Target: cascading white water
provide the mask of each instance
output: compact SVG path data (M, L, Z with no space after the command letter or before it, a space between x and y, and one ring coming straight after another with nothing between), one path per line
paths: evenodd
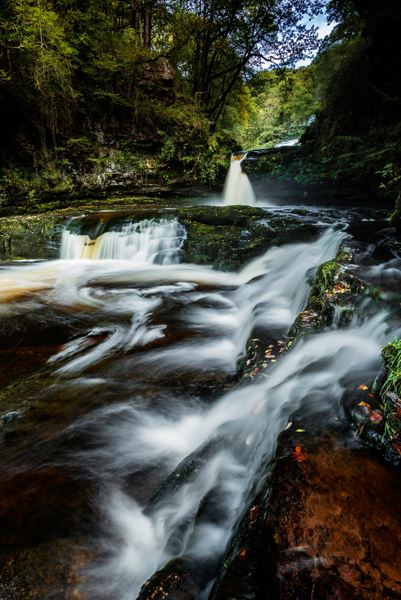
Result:
M230 165L225 184L223 193L224 205L244 205L255 206L255 196L251 184L247 175L243 171L241 165L242 160L246 157L246 153L242 155L232 155Z
M1 297L0 322L21 329L33 324L69 326L81 318L80 332L53 355L48 364L57 367L58 384L68 398L71 389L86 399L93 389L107 396L112 388L117 400L68 426L68 436L84 431L89 446L63 460L96 482L102 491L104 516L110 526L104 540L104 556L100 565L92 565L80 595L95 599L134 600L148 578L174 556L203 561L223 555L235 525L244 510L248 492L274 454L277 437L287 424L289 415L303 400L315 403L321 411L335 404L343 392L343 381L353 377L363 369L374 373L382 345L387 341L384 312L362 320L355 315L348 327L309 336L298 344L270 370L262 382L231 391L212 404L162 388L156 402L148 401L140 385L127 379L117 388L118 376L111 365L113 357L121 372L131 375L134 367L143 372L196 371L214 369L233 373L238 358L244 353L246 340L255 327L274 332L282 340L298 312L305 306L310 271L334 256L344 233L328 229L317 241L270 249L237 273L223 273L204 266L177 264L156 265L157 250L129 253L125 241L122 249L117 245L121 232L112 232L106 257L116 261L84 261L71 250L74 259L24 265L5 265L0 272ZM195 477L178 486L148 509L130 496L123 484L124 477L157 468L163 477L209 440L224 441L204 464ZM196 519L204 498L217 493L219 498L218 519ZM173 336L158 348L140 349L148 343L162 340L172 321L175 329L191 334L177 341ZM109 364L93 376L93 371L106 357ZM399 265L390 263L391 278Z
M66 229L63 233L62 237L60 258L68 260L81 259L103 260L107 259L126 260L138 262L165 264L175 264L179 262L179 250L186 234L185 229L176 219L167 219L163 218L159 220L147 219L134 223L125 223L116 230L107 231L93 240L87 235L78 235Z

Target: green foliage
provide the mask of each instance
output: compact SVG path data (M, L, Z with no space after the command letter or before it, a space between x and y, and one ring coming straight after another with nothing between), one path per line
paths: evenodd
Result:
M170 161L174 158L175 154L175 144L173 139L168 137L167 137L161 150L160 155L161 159L164 160Z
M249 118L242 128L239 136L243 147L273 147L277 142L285 141L299 137L305 129L308 119L319 109L319 103L313 66L294 70L281 70L263 71L257 74L250 82L249 87L250 93Z
M213 153L200 155L198 161L198 170L201 182L206 183L211 187L216 183L216 181L219 169L219 166L216 161L216 158Z
M388 377L380 392L383 402L382 408L386 419L384 436L388 436L393 441L401 443L401 423L399 419L401 408L401 402L400 398L401 392L401 341L394 335L394 342L390 342L382 348L382 353Z
M18 118L21 126L31 130L28 135L40 139L39 149L43 154L61 145L60 138L82 137L78 129L94 130L94 124L105 118L121 123L135 124L136 129L160 128L157 121L166 106L174 101L163 99L163 78L155 77L166 67L156 61L166 56L178 72L177 77L181 82L183 103L176 109L181 119L183 105L188 101L195 116L203 113L220 124L224 113L227 127L246 126L249 114L249 90L244 86L243 78L258 69L261 58L273 60L274 46L281 35L287 61L295 60L316 46L316 32L300 25L305 10L310 14L319 7L319 0L313 0L309 5L289 3L284 0L272 0L267 4L261 0L241 0L237 2L218 0L202 0L196 4L183 0L174 0L167 6L157 1L139 0L133 4L127 0L18 0L0 4L0 104L10 120ZM170 161L172 149L167 147L162 152Z
M323 178L327 180L344 178L356 180L365 185L370 184L373 189L380 186L380 194L400 195L399 185L395 178L397 174L391 172L391 165L399 165L401 158L399 138L401 132L399 82L394 73L400 68L399 29L395 24L401 16L401 5L393 0L384 0L382 4L354 2L350 0L330 0L328 7L329 19L337 23L331 34L324 40L313 64L317 97L320 103L316 122L311 125L302 138L303 150L302 167L311 170L320 165Z
M382 348L382 355L385 362L385 366L388 374L388 377L382 389L382 396L388 391L394 391L397 395L401 396L401 340L398 340L394 335L394 342L390 342Z

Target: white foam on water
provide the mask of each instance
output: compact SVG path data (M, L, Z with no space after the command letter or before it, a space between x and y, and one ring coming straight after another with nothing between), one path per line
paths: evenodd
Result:
M324 412L343 395L343 381L349 380L363 367L368 373L377 370L381 346L387 341L385 315L382 311L369 319L354 318L347 327L312 335L294 345L261 382L229 392L211 405L165 393L158 403L127 401L94 411L69 428L92 432L93 444L71 459L106 491L105 510L110 525L103 542L105 556L100 565L93 563L81 592L94 599L134 600L147 579L170 559L179 556L192 560L203 561L222 556L249 497L249 491L274 455L278 434L286 427L290 413L305 399ZM63 346L49 361L63 378L76 377L101 361L163 337L173 314L175 324L191 333L186 339L127 357L136 366L167 371L176 369L233 371L239 357L244 354L246 341L255 326L283 335L305 305L310 287L308 281L318 265L333 257L345 234L328 229L317 241L272 248L236 273L223 273L204 266L155 263L156 249L137 260L139 250L129 258L92 260L79 258L24 265L6 265L0 271L0 324L15 322L20 329L31 323L61 323L67 326L81 317L80 334ZM167 473L210 441L216 442L215 450L201 464L196 476L173 488L146 511L115 483L116 473L125 476L157 467ZM204 498L216 504L215 516L201 513ZM120 253L117 237L113 241L106 253ZM57 385L80 386L80 378ZM91 379L94 386L106 385L101 378ZM390 264L388 276L398 271L398 265ZM382 268L375 276L383 278ZM127 257L127 244L122 254Z
M133 223L126 223L122 225L115 231L107 231L95 239L91 239L89 235L78 235L66 229L63 233L62 237L60 258L70 260L82 259L103 260L109 259L126 260L143 263L175 264L179 262L179 250L186 236L185 229L176 219L167 219L163 218L159 220L147 219Z
M11 322L2 320L14 316L30 321L67 323L78 317L90 319L94 324L86 333L70 341L50 361L60 364L59 373L64 375L77 374L103 358L117 352L143 346L163 336L164 325L153 323L152 316L156 309L162 312L164 300L174 301L180 309L178 319L184 327L198 333L197 339L175 344L137 356L136 363L168 370L173 369L178 364L185 369L206 369L212 366L225 370L234 370L236 361L243 352L246 340L255 325L286 329L305 304L309 288L307 281L309 271L333 256L344 233L329 230L313 243L294 244L271 249L236 273L222 273L209 267L179 264L175 265L139 264L126 260L63 260L31 265L5 267L0 273L3 294L0 305L0 324ZM212 290L199 292L198 284L212 286ZM93 344L93 339L100 335L106 338L99 343ZM99 329L99 320L105 322Z
M201 562L223 554L239 516L247 506L243 503L258 474L274 455L278 435L286 426L289 414L298 407L303 398L313 402L323 411L339 400L344 390L339 381L351 377L363 364L366 371L378 369L377 361L387 328L383 313L347 330L336 330L312 336L300 343L278 363L270 377L261 383L230 392L209 408L180 405L169 415L162 415L151 408L137 409L130 404L119 407L124 418L100 428L104 445L91 459L100 473L122 468L127 472L160 464L172 468L207 441L222 438L221 447L199 467L199 475L174 488L150 509L145 510L120 490L113 491L108 504L108 514L114 536L113 541L107 538L106 547L111 556L100 568L92 571L86 591L90 598L111 596L124 600L135 600L141 587L154 572L176 556ZM217 518L199 518L202 499L215 495ZM255 405L261 406L256 414Z

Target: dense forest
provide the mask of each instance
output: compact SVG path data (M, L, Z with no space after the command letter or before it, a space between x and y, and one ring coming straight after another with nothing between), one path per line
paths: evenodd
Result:
M396 0L382 2L341 0L268 0L193 1L129 0L16 0L6 0L0 7L0 32L1 180L4 189L29 194L31 200L43 190L71 193L80 178L90 173L99 175L116 163L145 180L152 173L168 184L176 176L215 185L232 149L273 146L276 142L301 136L312 114L318 116L303 136L303 153L280 173L315 182L345 174L372 178L392 195L397 188L401 98L399 79L400 53L397 29L400 7ZM335 28L320 44L316 27L303 24L324 11ZM312 55L319 49L310 67L294 68L298 60Z

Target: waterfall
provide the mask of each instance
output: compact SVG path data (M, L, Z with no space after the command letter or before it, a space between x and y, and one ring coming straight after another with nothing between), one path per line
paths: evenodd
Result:
M382 347L394 335L400 336L400 326L385 310L385 297L376 302L378 286L389 295L388 307L395 312L401 269L401 260L392 256L384 263L365 259L375 244L354 238L351 229L344 233L344 212L339 220L332 211L319 209L314 218L325 231L316 240L272 247L236 272L221 272L206 265L176 263L185 231L173 214L142 212L135 220L133 214L101 213L71 220L63 234L62 260L3 263L0 270L0 329L6 353L16 342L28 377L17 380L8 397L19 399L15 436L9 436L3 415L2 435L7 443L2 465L9 498L1 516L10 515L10 524L24 518L28 526L17 530L41 543L48 519L52 536L70 526L74 534L66 547L75 562L71 586L66 591L63 577L57 595L95 600L131 600L157 597L156 585L164 598L209 600L231 596L209 591L226 567L238 598L266 597L239 587L250 572L256 582L266 577L266 563L254 561L264 540L247 512L259 492L267 491L279 436L291 426L292 414L302 406L301 430L289 432L304 450L309 438L321 439L319 427L339 435L339 443L361 454L361 442L347 430L340 401L349 390L353 398L362 384L370 385L381 367L378 361ZM374 281L374 293L352 294L342 316L336 311L332 327L312 329L283 345L297 316L306 306L311 278L320 264L335 258L340 243L345 240L351 250L361 247L346 272L369 285ZM285 554L298 570L315 561L315 551L294 535ZM235 544L248 528L253 530L246 569L235 572L231 559L242 560ZM44 502L21 502L36 481ZM310 450L309 463L289 466L303 477L301 468L314 469L320 464ZM246 363L247 385L234 386L237 368ZM31 355L47 361L43 370L31 373ZM326 557L336 556L336 538L328 537ZM159 573L149 582L154 573L168 565L165 586ZM376 229L373 239L387 240L387 224L379 237ZM2 367L11 370L17 361L13 355ZM324 454L328 472L327 489L331 486L329 456ZM380 465L368 460L374 478ZM354 223L355 211L350 211L348 219ZM267 522L260 521L263 537ZM181 566L185 585L180 588Z
M185 228L181 225L177 219L169 219L163 218L159 220L147 219L136 222L123 222L93 239L87 234L75 234L67 229L63 232L60 258L69 260L74 259L83 259L102 260L107 259L128 260L140 263L154 263L166 265L179 263L179 250L186 236Z
M255 198L252 186L247 175L242 170L241 163L244 158L246 158L246 153L244 154L236 155L232 155L229 169L224 188L224 205L243 205L256 206Z

